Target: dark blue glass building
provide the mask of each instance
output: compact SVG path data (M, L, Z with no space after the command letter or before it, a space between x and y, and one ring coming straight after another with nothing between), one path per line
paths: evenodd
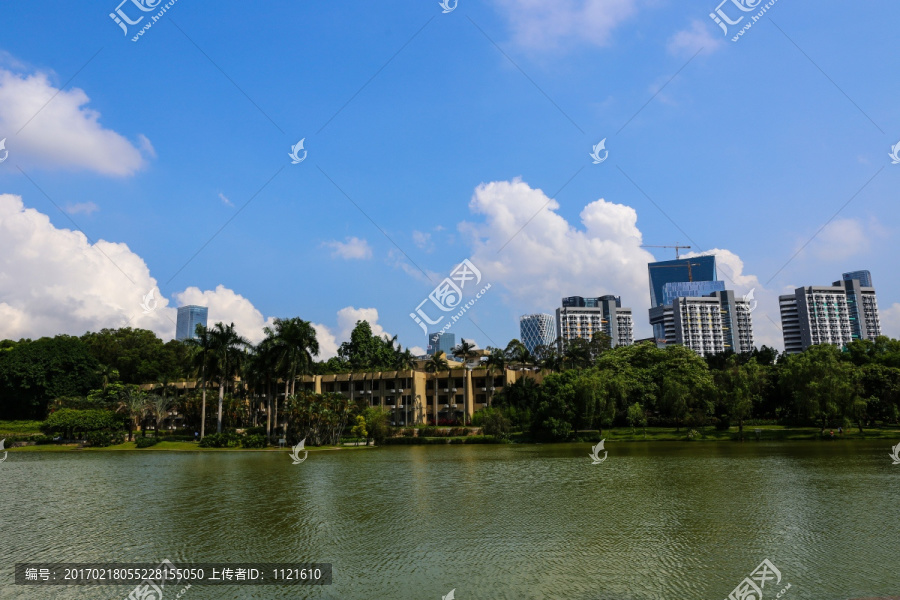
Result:
M648 266L650 285L651 307L656 307L664 304L664 287L666 283L691 282L709 282L717 280L717 276L715 256L699 256L697 257L687 258L651 263Z

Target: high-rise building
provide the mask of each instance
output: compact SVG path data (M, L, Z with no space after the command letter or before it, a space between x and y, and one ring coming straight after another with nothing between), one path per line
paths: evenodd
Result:
M556 329L553 316L548 314L529 314L520 317L520 340L532 354L537 346L550 346L556 342Z
M557 331L561 344L576 338L592 339L594 333L601 332L609 336L611 347L633 345L633 328L632 309L621 307L621 297L606 295L598 298L567 297L562 300L562 307L556 310Z
M732 290L724 290L697 297L677 297L668 305L650 308L650 319L655 331L663 332L661 336L656 336L657 341L665 339L665 344L678 344L686 346L702 356L728 351L741 353L753 351L753 340L751 310L749 302L741 297L736 297Z
M176 331L176 340L182 341L183 340L196 338L196 326L199 324L206 327L208 318L208 308L203 306L187 305L178 308L177 312Z
M867 272L846 273L855 277L835 282L830 286L811 286L796 288L794 293L779 297L785 352L791 354L805 351L810 345L825 344L844 346L854 340L863 339L873 339L881 334L880 322L875 291L873 287L863 286L856 276L861 273L871 282L871 275Z
M452 355L452 350L456 344L455 334L447 332L428 333L427 355L433 355L443 351L448 356Z
M651 308L667 304L664 300L664 287L667 283L690 282L712 282L717 280L716 261L714 254L652 263L648 264L650 286Z
M843 281L859 280L862 287L873 287L871 273L867 270L860 270L846 273L843 273L842 278Z
M725 291L725 283L722 281L700 281L686 282L672 282L666 283L663 287L663 305L671 305L674 299L682 297L699 297L706 296L718 291Z

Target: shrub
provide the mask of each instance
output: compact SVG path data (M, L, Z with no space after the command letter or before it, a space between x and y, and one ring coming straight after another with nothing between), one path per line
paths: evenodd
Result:
M245 435L249 436L260 435L266 435L266 426L258 426L256 427L250 427L245 430Z
M157 444L159 440L153 437L137 437L136 440L136 448L145 448L153 446Z
M256 434L245 436L241 441L242 447L247 448L265 448L267 445L267 440L265 435Z
M700 437L700 433L695 429L691 429L688 433L687 436L688 440L692 440L696 439Z
M124 416L105 410L80 410L64 408L52 413L41 426L42 432L46 434L60 434L69 439L74 439L77 435L100 431L120 431L124 429Z
M227 448L238 447L240 444L240 436L233 433L224 433L220 434L216 433L205 436L200 442L198 446L205 448Z
M116 444L120 444L124 442L124 432L92 431L85 434L84 437L85 441L92 447L107 447Z

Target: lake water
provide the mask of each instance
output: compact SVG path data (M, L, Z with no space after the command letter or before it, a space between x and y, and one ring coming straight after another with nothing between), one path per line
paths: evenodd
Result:
M286 452L173 453L152 452L11 453L0 469L0 598L124 598L133 587L25 587L11 584L15 562L268 562L326 562L334 564L334 585L314 587L191 587L182 599L440 599L454 588L456 600L498 599L722 600L767 557L783 573L780 587L766 586L765 600L790 583L784 598L826 600L900 594L900 466L891 465L888 443L750 443L638 443L610 445L608 461L592 466L587 445L543 445L393 447L311 453L304 463L293 466Z

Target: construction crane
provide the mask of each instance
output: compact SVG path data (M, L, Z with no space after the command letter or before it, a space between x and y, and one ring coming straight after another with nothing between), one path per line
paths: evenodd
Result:
M691 246L686 246L677 244L675 245L641 245L642 248L649 248L647 247L656 248L674 248L676 255L676 260L681 258L679 252L682 249L691 249Z
M688 272L688 281L693 283L692 274L692 266L702 266L701 263L693 263L687 258L687 262L683 264L673 265L658 265L650 264L648 268L682 268L687 266Z

